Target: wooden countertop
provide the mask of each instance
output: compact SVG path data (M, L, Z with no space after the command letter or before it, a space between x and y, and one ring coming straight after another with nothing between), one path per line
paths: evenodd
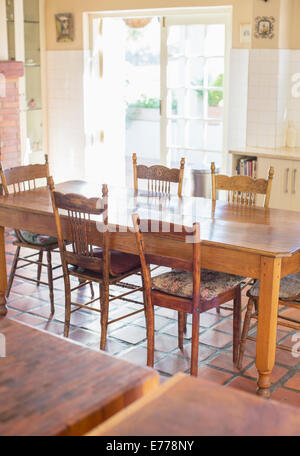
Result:
M280 148L269 148L251 147L247 147L239 150L229 150L229 153L233 155L243 155L251 157L274 158L274 159L291 160L300 161L300 147L290 148L286 147Z

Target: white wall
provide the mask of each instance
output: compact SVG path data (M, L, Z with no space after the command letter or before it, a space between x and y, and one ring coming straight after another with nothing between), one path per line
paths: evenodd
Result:
M62 181L70 179L83 179L85 174L85 158L84 154L85 146L84 124L83 71L84 54L83 51L47 51L48 91L48 111L49 153L51 169L56 181Z

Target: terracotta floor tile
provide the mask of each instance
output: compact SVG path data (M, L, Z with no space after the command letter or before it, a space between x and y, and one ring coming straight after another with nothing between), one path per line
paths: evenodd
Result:
M213 331L208 331L200 336L199 338L199 342L208 345L219 348L222 348L231 342L232 342L232 336L225 334L212 330Z
M158 334L160 335L155 335L155 342L154 340L155 350L157 350L163 352L170 352L178 348L178 340L176 337L172 337L165 334Z
M300 372L298 372L286 382L284 386L293 389L298 390L300 393Z
M119 341L114 340L107 337L106 346L106 350L109 354L114 355L119 355L121 351L122 352L128 348L128 346L126 343L122 343ZM95 340L89 347L91 347L97 350L101 349L100 348L100 331Z
M234 333L233 332L233 320L231 319L225 319L224 321L220 323L216 326L213 328L230 334Z
M190 363L188 360L172 355L171 355L155 363L154 367L161 372L166 373L170 375L174 375L179 372L186 372L190 367Z
M39 317L24 313L15 318L15 320L23 322L33 326L37 326L42 323L46 321L45 320Z
M158 308L155 313L157 315L165 316L165 317L176 320L177 321L178 316L178 312L177 311L165 308Z
M199 345L198 360L200 362L204 361L215 353L215 351L202 345ZM183 350L178 349L173 353L175 354L183 357L189 359L191 358L191 343L184 345Z
M225 386L232 388L238 389L249 393L254 394L256 393L257 385L256 381L255 380L251 380L244 377L237 377L227 385Z
M8 311L6 317L7 318L12 318L12 319L18 316L19 314L20 316L20 311L16 310L13 309L8 307Z
M176 337L178 337L178 322L170 324L166 327L165 325L164 328L163 327L162 332L173 336ZM184 333L184 338L187 339L191 339L192 335L192 326L191 324L187 324L187 331L185 335Z
M277 363L283 364L289 366L295 366L300 360L300 358L297 358L293 357L291 352L281 349L276 349L276 353L275 358Z
M287 404L298 407L300 407L300 393L291 391L284 388L281 388L277 390L272 394L271 399L274 400Z
M155 329L156 331L160 330L170 324L170 320L164 317L157 315L155 315L155 320L154 318L155 324ZM145 317L143 316L135 320L135 324L140 325L138 326L146 327L146 324Z
M37 329L42 329L51 333L54 334L58 335L63 336L64 332L64 326L62 323L51 321L46 321L39 325Z
M71 330L70 328L70 332L69 337L71 339L87 345L90 345L99 343L100 336L94 333L81 329L77 329Z
M125 327L112 332L111 335L112 337L125 341L129 343L136 344L140 342L145 339L146 339L146 330L140 327L128 326Z
M218 384L222 385L232 377L232 374L221 371L207 366L202 366L204 367L199 367L198 373L198 377L205 380L211 381Z
M284 368L277 365L275 365L272 371L271 378L271 383L276 382L282 378L288 371L288 370ZM243 375L251 377L255 380L257 380L257 370L255 365L253 365L243 373Z
M208 328L222 320L222 318L216 314L217 313L212 314L208 312L205 312L200 314L200 326L207 328ZM191 318L190 321L191 323Z
M13 300L14 301L8 304L11 308L19 310L23 312L32 310L32 309L40 307L41 304L39 300L33 299L27 296L24 296L24 297Z
M235 368L233 364L232 353L222 353L215 358L209 362L209 365L225 369L234 373L238 372L240 371L236 368ZM252 358L244 357L244 359L243 368L244 368L252 362L255 360Z
M138 364L142 366L146 366L147 364L147 349L148 348L139 346L140 347L135 347L130 349L130 350L117 356L123 360L124 360ZM161 353L156 350L155 349L154 356L154 361L157 361L166 355L163 353Z

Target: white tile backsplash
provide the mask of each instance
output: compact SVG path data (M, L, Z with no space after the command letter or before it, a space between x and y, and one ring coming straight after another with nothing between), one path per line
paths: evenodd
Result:
M249 50L244 50L232 49L230 57L230 73L229 96L229 111L228 134L228 148L233 150L243 148L246 146L247 114L248 84L248 76L249 54Z

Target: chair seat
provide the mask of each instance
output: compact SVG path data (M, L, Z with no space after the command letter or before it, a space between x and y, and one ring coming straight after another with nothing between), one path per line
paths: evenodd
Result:
M152 283L153 289L175 296L192 299L193 293L193 276L191 272L174 270L157 276L152 279ZM234 288L244 281L244 277L237 276L225 273L218 272L202 269L201 272L201 285L200 289L201 295L201 300L206 301L210 301L226 291Z
M279 299L284 299L295 298L300 292L300 273L296 274L291 274L281 279L280 284ZM252 297L259 297L260 287L260 281L257 281L251 288L247 293Z
M132 270L136 269L140 267L140 261L139 256L124 253L112 250L110 250L110 269L111 275L116 276L124 274ZM103 253L102 248L94 248L94 256L98 258L102 258Z
M58 243L57 238L50 236L42 235L34 233L27 231L21 231L23 230L19 231L22 239L25 243L30 244L37 246L50 246Z
M110 275L114 277L129 273L129 272L140 268L140 260L138 256L130 254L127 254L111 250L110 252ZM92 262L88 263L88 257L85 257L85 266L79 264L73 263L73 265L80 269L83 272L87 274L91 273L93 277L97 278L101 277L103 264L104 263L100 262L96 264ZM102 259L103 255L103 251L102 248L93 248L94 257Z

